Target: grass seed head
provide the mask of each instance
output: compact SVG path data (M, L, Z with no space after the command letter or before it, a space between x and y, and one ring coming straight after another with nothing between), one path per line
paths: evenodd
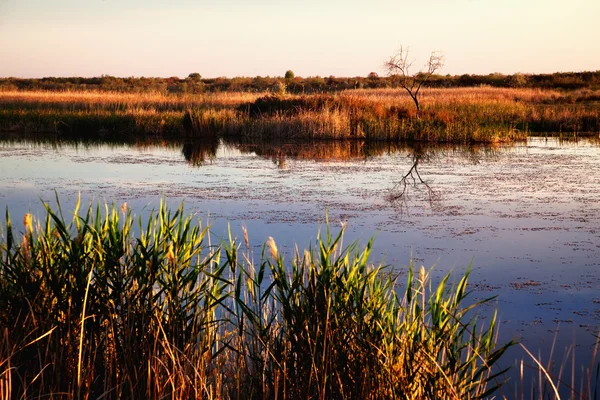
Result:
M422 284L425 282L426 276L425 267L422 265L419 271L418 281Z
M247 249L249 249L249 239L247 230L245 226L242 226L243 235L245 244Z
M169 263L173 264L175 260L175 256L173 246L173 244L172 241L169 245L167 253L167 258L169 262Z
M278 255L278 249L276 245L275 240L271 237L269 237L267 243L271 256L273 259L277 259Z
M25 213L23 221L26 231L31 232L32 230L32 217L30 213Z

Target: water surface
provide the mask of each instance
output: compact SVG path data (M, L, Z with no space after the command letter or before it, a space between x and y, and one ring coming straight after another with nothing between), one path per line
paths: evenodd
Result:
M55 191L59 194L64 212L72 209L79 192L84 202L101 200L119 205L125 202L142 216L165 198L174 207L184 201L186 210L211 223L216 236L225 236L228 223L239 238L242 224L247 227L257 255L268 236L274 237L280 249L291 252L296 244L302 248L312 243L327 214L334 230L344 221L348 227L345 242L375 238L373 262L384 262L404 274L411 257L416 265L434 266L436 277L453 270L459 276L471 263L473 299L497 295L502 339L519 338L536 354L538 348L545 354L554 340L560 350L575 345L577 360L584 361L600 325L600 149L594 140L564 141L557 139L533 138L526 143L488 147L458 146L416 147L356 142L322 142L299 144L265 143L106 143L11 141L0 142L0 208L8 207L16 220L26 212L43 215L42 200L54 204ZM419 164L403 194L401 180L418 158Z

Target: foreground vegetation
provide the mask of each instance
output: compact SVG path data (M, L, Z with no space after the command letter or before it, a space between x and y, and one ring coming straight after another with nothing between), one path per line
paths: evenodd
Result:
M134 219L125 204L121 208L95 207L67 218L47 207L45 217L38 221L25 214L21 231L15 227L7 213L0 253L0 398L194 398L227 399L237 398L326 399L473 399L491 397L503 381L497 362L511 343L496 344L497 323L494 317L484 324L476 312L482 302L468 302L468 273L455 285L449 285L448 275L434 288L428 274L422 267L415 277L411 266L402 291L390 270L369 264L370 242L362 250L355 244L343 248L343 230L332 236L328 229L311 248L283 256L271 237L256 264L246 230L239 241L230 235L216 244L208 228L185 215L182 208L172 211L162 205L144 221ZM593 381L588 380L581 398L591 398Z
M410 269L403 295L399 297L391 271L369 264L370 243L363 249L342 246L343 229L333 237L328 232L317 239L315 246L286 261L270 238L258 264L254 263L246 231L242 243L231 237L219 244L211 244L210 231L184 215L182 208L173 212L162 206L136 229L129 209L89 208L83 217L75 215L68 224L60 213L49 210L41 222L26 214L23 234L19 236L8 215L0 256L0 398L274 398L291 399L484 398L499 386L501 372L492 369L508 345L496 345L496 318L484 325L469 311L479 303L466 303L468 273L455 287L448 286L448 276L434 289L424 268L415 277Z
M409 96L398 89L358 89L329 94L306 95L237 92L173 95L157 93L138 94L107 92L50 92L8 91L0 92L0 132L48 132L85 137L121 138L126 137L200 138L229 137L304 139L351 139L467 143L490 143L523 139L532 133L565 132L578 134L600 133L599 91L586 90L570 91L480 87L452 89L423 89L420 99L421 109L417 112Z

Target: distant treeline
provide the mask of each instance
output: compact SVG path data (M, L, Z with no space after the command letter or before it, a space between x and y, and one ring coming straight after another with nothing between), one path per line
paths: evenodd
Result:
M321 93L360 88L385 88L397 86L397 76L381 76L373 72L365 77L290 77L288 72L288 77L266 77L202 78L199 73L192 73L186 78L173 77L165 78L128 77L122 78L105 75L91 78L75 77L30 79L12 78L0 78L0 90L45 90L54 91L77 90L91 90L131 92L195 93L236 91L257 92ZM426 86L439 88L468 87L485 85L493 87L518 87L564 89L600 89L600 70L593 72L576 72L545 74L520 74L506 75L498 73L483 75L433 75Z

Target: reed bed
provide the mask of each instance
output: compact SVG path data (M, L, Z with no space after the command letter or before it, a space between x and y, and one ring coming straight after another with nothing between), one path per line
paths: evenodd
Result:
M569 91L553 89L529 88L501 88L489 86L480 86L476 87L446 88L422 88L421 97L428 102L467 102L471 103L488 102L524 101L534 103L559 103L594 102L600 101L600 91L587 89ZM379 101L399 101L401 96L408 105L412 101L398 89L390 88L381 89L357 89L341 91L342 95L363 97Z
M282 256L272 238L265 244L259 261L254 261L246 230L239 241L230 234L216 243L208 227L185 215L183 208L171 211L163 204L145 220L135 219L127 207L97 206L65 218L59 208L55 211L46 206L46 215L39 220L25 214L22 231L17 229L7 214L0 254L0 398L62 398L285 399L435 399L475 399L487 397L500 386L502 372L493 367L510 344L496 344L497 323L494 317L484 324L473 311L481 302L468 301L468 273L452 286L447 275L436 287L423 267L415 274L411 265L402 290L390 269L369 263L371 241L362 249L356 244L343 247L343 228L334 235L327 229L309 249Z
M149 108L158 111L183 111L190 107L203 105L214 106L234 106L246 102L250 102L267 93L229 92L194 94L168 94L156 92L150 93L132 93L89 91L52 92L48 91L5 91L0 94L0 105L7 107L29 108L33 109L44 108L85 109L93 110L98 109L119 110L141 108Z
M467 143L484 142L489 143L521 140L534 133L553 133L598 134L600 130L600 91L584 90L566 92L555 90L479 87L480 88L424 89L421 95L422 112L416 113L411 99L399 89L359 89L330 94L301 95L236 92L190 94L87 92L28 92L10 91L0 92L0 130L18 132L64 132L85 136L110 133L116 136L126 134L178 137L203 137L230 136L258 138L313 139L353 139Z

